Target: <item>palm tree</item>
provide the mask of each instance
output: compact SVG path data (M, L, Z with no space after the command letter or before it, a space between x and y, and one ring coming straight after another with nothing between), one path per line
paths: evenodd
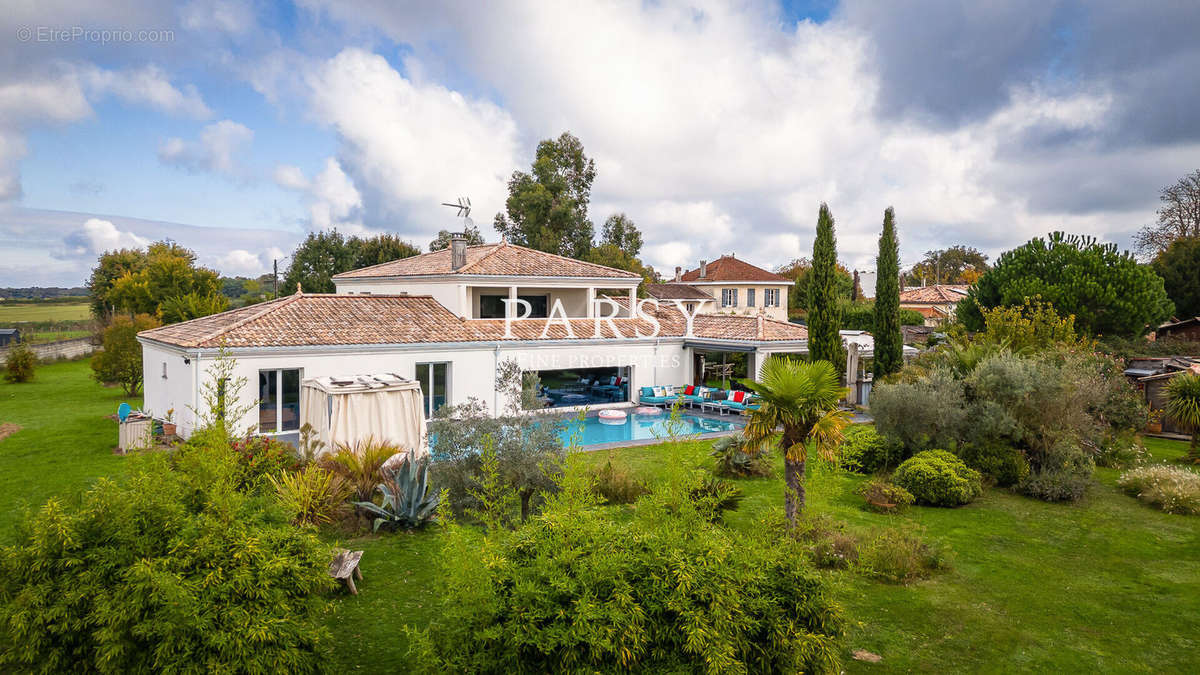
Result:
M1172 378L1167 389L1167 404L1165 409L1166 415L1187 429L1191 430L1192 434L1188 457L1190 461L1200 462L1200 373L1188 373Z
M818 453L823 457L830 458L842 440L842 431L849 421L847 413L837 410L837 404L848 392L839 383L836 369L828 361L804 362L779 356L769 357L761 370L760 381L742 380L761 400L761 406L752 412L744 432L748 447L757 449L770 442L780 427L779 448L785 459L785 510L790 526L794 529L805 502L804 479L807 456L807 443L814 440Z

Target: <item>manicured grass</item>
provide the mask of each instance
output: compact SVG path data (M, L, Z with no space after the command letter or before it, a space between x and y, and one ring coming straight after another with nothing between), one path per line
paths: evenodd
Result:
M1200 631L1200 517L1167 515L1145 506L1114 488L1119 471L1099 469L1096 485L1081 505L1051 505L992 488L972 505L958 509L913 508L898 517L864 512L853 490L865 478L817 471L809 480L809 514L829 514L863 536L890 524L913 521L955 551L952 570L908 587L884 585L847 570L827 573L849 618L848 650L864 649L883 656L879 665L845 659L848 671L1194 672ZM119 389L107 389L92 381L86 361L42 365L33 384L0 384L0 422L14 422L24 428L0 443L0 543L9 538L23 502L33 505L87 486L98 477L119 473L123 459L111 453L117 437L116 423L106 418L124 398ZM436 527L427 532L362 537L339 543L365 551L359 597L339 593L329 605L327 623L337 638L332 667L339 671L385 672L411 668L404 626L425 627L434 609L440 538ZM764 510L782 510L782 485L778 477L737 481L747 495L740 508L726 518L731 528L750 528ZM650 479L663 474L665 453L662 445L578 454L573 459L596 466L611 457ZM1147 445L1158 460L1170 460L1186 452L1186 443L1149 438ZM708 443L687 443L681 453L687 463L707 465ZM607 507L618 518L630 507Z
M849 570L827 573L849 618L848 650L865 649L883 657L879 665L845 659L848 672L975 672L979 671L1040 672L1185 672L1194 669L1200 622L1200 518L1164 514L1142 505L1114 488L1118 470L1099 469L1097 484L1081 505L1049 504L991 488L976 503L957 509L914 507L903 515L889 516L866 512L853 490L864 477L821 473L809 477L809 514L829 514L862 535L910 520L954 550L953 569L932 579L906 587L873 582ZM328 623L343 639L335 655L336 668L370 670L411 666L404 653L409 643L397 627L401 622L420 628L428 621L438 545L436 529L425 533L364 538L347 544L366 551L362 564L366 577L358 597L342 596L332 607ZM739 509L725 519L732 528L750 528L764 509L782 509L782 482L777 478L737 480L747 496ZM612 451L611 457L646 477L661 474L663 447L645 446ZM1158 459L1172 459L1186 452L1186 444L1149 438L1147 444ZM698 465L706 464L709 443L690 443L683 453ZM578 455L578 459L599 466L611 456L605 451ZM629 507L612 507L615 516Z
M88 362L84 360L40 365L32 382L17 384L0 381L0 423L16 423L23 429L0 442L0 541L7 537L20 514L20 507L25 504L37 506L53 496L66 494L87 486L96 478L119 471L122 459L112 452L118 441L117 423L105 417L114 414L122 400L137 408L142 404L140 398L126 398L119 388L106 388L92 379Z
M50 321L70 321L85 320L90 318L90 306L86 303L22 303L0 302L0 326L7 327L11 324L19 322Z

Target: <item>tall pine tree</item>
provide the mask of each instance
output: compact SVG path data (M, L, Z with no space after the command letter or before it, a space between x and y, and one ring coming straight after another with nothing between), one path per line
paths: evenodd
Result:
M836 285L837 263L836 242L833 217L827 205L823 202L820 207L813 251L811 277L809 288L808 317L808 343L811 360L827 360L840 372L844 370L843 353L839 331L841 323L841 307Z
M883 229L879 241L874 312L874 374L875 378L899 371L902 365L903 340L899 316L899 264L898 241L895 228L893 207L885 209Z

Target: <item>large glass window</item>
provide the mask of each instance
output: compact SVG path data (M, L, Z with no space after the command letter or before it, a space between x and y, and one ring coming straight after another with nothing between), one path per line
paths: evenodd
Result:
M539 380L538 401L541 407L568 407L630 401L630 385L631 367L607 367L605 368L583 368L559 370L546 370L536 371Z
M427 418L431 418L434 412L448 403L448 377L449 363L421 363L416 365L416 378L421 384L425 414Z
M273 369L259 371L258 378L259 417L259 433L269 434L295 431L299 429L300 406L300 369Z
M489 319L505 318L506 305L503 301L509 298L508 294L503 295L480 295L480 303L479 318ZM529 302L531 310L528 318L548 318L548 295L518 295L517 299ZM524 311L522 306L518 305L512 308L516 316Z

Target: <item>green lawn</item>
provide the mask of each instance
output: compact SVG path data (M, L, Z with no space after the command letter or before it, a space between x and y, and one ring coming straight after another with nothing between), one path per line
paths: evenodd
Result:
M86 302L74 303L22 303L0 302L0 326L7 327L14 323L21 322L54 321L73 321L90 319L90 307Z
M1200 518L1167 515L1144 506L1114 489L1117 471L1101 469L1089 497L1079 505L1050 505L991 488L974 504L960 509L913 508L903 516L882 516L861 510L853 491L861 477L818 474L809 478L809 513L829 513L862 533L899 520L917 521L956 552L952 571L906 588L886 585L846 572L827 573L849 618L848 649L866 649L884 657L876 666L847 659L847 671L1195 672L1200 631ZM110 452L116 441L116 423L106 418L123 399L118 389L105 389L91 380L86 361L40 367L37 381L24 385L0 384L0 422L15 422L25 428L0 443L0 541L8 537L22 502L35 502L88 485L95 477L119 471L122 459ZM426 533L372 536L341 543L365 550L359 596L338 595L330 605L327 620L337 639L334 669L380 672L409 668L403 624L424 627L433 609L439 539L436 529ZM748 497L728 519L731 527L749 527L762 509L782 509L782 487L778 478L738 481ZM613 457L651 478L659 472L663 454L660 446L614 450ZM1146 442L1158 459L1172 459L1186 451L1185 443L1152 439ZM686 454L697 464L705 463L707 443L688 444ZM600 464L608 452L580 454L577 460ZM626 507L611 507L617 516Z
M98 477L119 471L122 459L111 451L117 444L117 423L105 417L114 414L123 400L137 408L142 400L124 397L120 388L106 388L93 381L88 361L69 361L38 366L34 381L22 384L11 384L0 380L0 423L15 423L23 428L0 443L0 540L9 535L23 504L39 505L50 497L85 487Z

